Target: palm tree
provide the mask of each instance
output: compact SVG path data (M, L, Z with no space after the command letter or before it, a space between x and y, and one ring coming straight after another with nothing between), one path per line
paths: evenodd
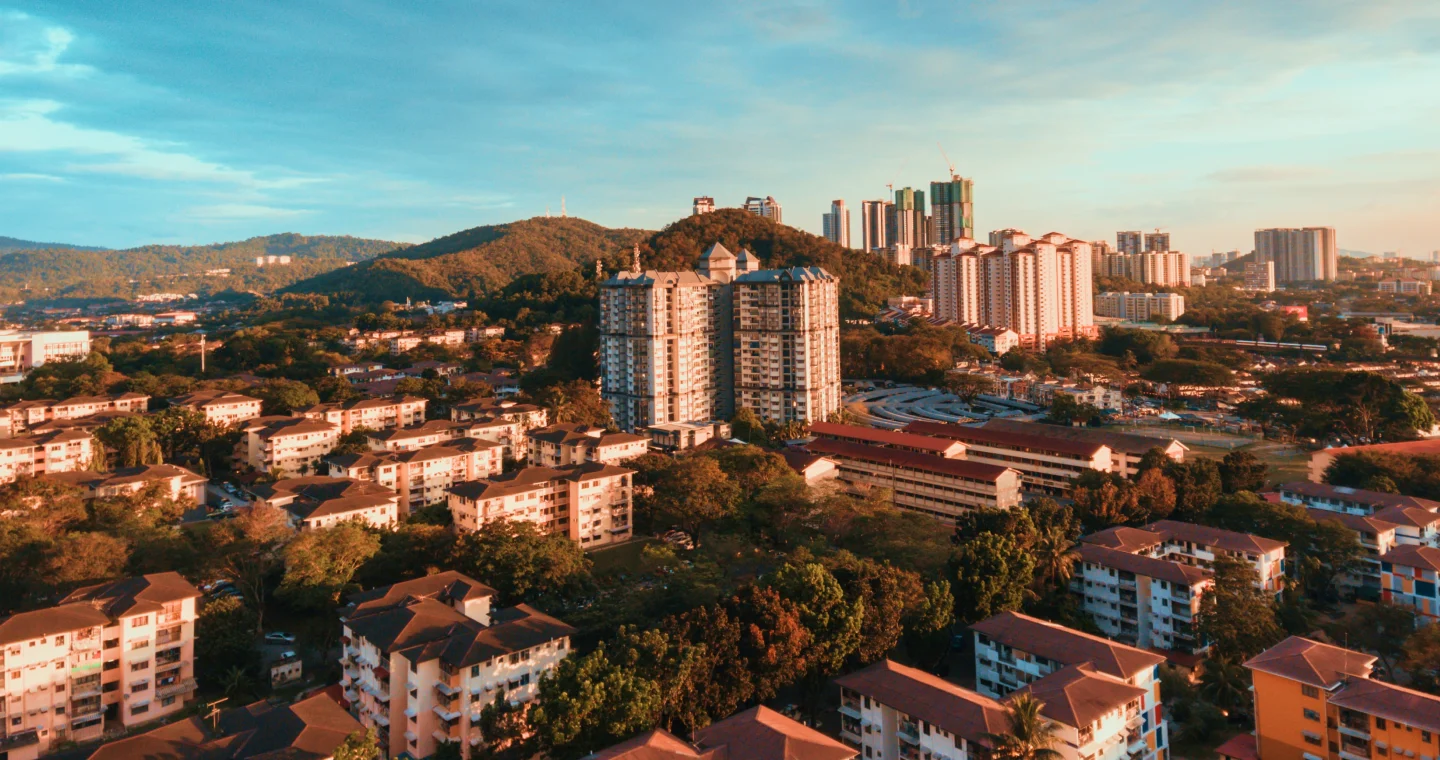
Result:
M1037 536L1032 547L1037 578L1043 579L1048 586L1058 586L1068 582L1072 574L1077 555L1073 550L1073 543L1064 529L1059 526L1053 526Z
M1051 747L1059 742L1056 724L1041 716L1042 702L1029 693L1021 693L1010 700L1008 711L1009 731L1003 734L986 734L985 738L993 745L992 757L996 760L1060 760L1063 756Z
M239 693L248 689L250 685L250 677L242 667L233 666L222 676L223 693L228 697L234 697Z
M1228 713L1234 711L1244 712L1248 701L1248 682L1246 669L1241 665L1225 657L1216 656L1205 660L1200 678L1199 696Z

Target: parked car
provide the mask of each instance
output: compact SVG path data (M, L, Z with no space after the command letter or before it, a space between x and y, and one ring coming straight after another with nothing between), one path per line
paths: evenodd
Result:
M265 643L272 644L290 644L295 642L295 635L277 631L265 634L264 639Z

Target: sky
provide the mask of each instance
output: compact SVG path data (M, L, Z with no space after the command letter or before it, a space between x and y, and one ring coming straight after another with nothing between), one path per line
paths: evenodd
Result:
M832 198L847 200L858 240L860 201L884 196L887 184L923 188L950 175L939 146L975 184L976 234L1007 227L1113 241L1115 230L1164 228L1178 250L1250 250L1256 227L1334 225L1342 249L1424 256L1440 247L1440 3L1432 0L1161 0L951 0L733 0L719 3L596 1L258 2L0 0L0 235L105 247L226 241L285 231L420 242L470 227L566 210L604 225L657 229L689 213L694 195L737 207L749 195L774 195L787 223L816 233Z

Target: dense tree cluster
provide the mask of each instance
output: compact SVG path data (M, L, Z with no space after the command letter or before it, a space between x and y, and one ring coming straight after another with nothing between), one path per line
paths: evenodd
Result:
M1436 421L1425 401L1395 381L1373 372L1320 369L1293 369L1267 373L1260 379L1264 394L1241 405L1238 412L1268 429L1281 429L1297 435L1318 438L1339 437L1353 444L1414 439L1419 431L1428 431Z

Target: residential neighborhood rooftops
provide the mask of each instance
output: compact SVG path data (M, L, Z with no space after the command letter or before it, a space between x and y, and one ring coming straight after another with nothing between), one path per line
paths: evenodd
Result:
M1043 424L998 418L990 418L980 426L992 430L1032 434L1104 445L1113 450L1136 456L1142 456L1153 448L1167 449L1174 446L1185 449L1184 444L1173 438L1154 437L1138 434L1099 430L1093 428Z
M1214 575L1211 571L1198 567L1173 561L1129 553L1091 544L1081 543L1076 550L1082 561L1165 581L1187 587L1193 586L1209 579Z
M1347 678L1368 678L1373 665L1379 658L1297 636L1292 636L1245 662L1245 666L1253 670L1268 673L1328 690Z
M805 450L813 454L862 460L876 463L907 467L923 471L991 482L998 481L1010 468L962 459L952 459L906 450L821 438L804 445Z
M902 429L906 432L951 439L967 443L993 444L1040 452L1050 452L1087 458L1092 458L1108 447L1103 444L1044 435L1041 431L1014 431L938 422L917 421L908 424Z
M1284 483L1277 488L1282 493L1292 493L1300 496L1366 505L1377 509L1391 506L1414 507L1434 512L1440 509L1440 502L1411 496L1303 481Z
M1032 694L1043 703L1042 714L1052 719L1073 727L1086 727L1110 713L1144 697L1148 693L1146 689L1130 685L1115 677L1098 671L1093 665L1087 662L1064 667L1030 684L1020 691Z
M1003 645L1067 665L1088 662L1101 672L1123 679L1128 679L1143 671L1165 662L1165 657L1101 637L1085 633L1016 612L1005 612L972 625L971 629Z
M816 437L858 441L875 445L911 449L943 456L963 446L955 440L880 428L822 422L815 422L810 424L810 433Z

